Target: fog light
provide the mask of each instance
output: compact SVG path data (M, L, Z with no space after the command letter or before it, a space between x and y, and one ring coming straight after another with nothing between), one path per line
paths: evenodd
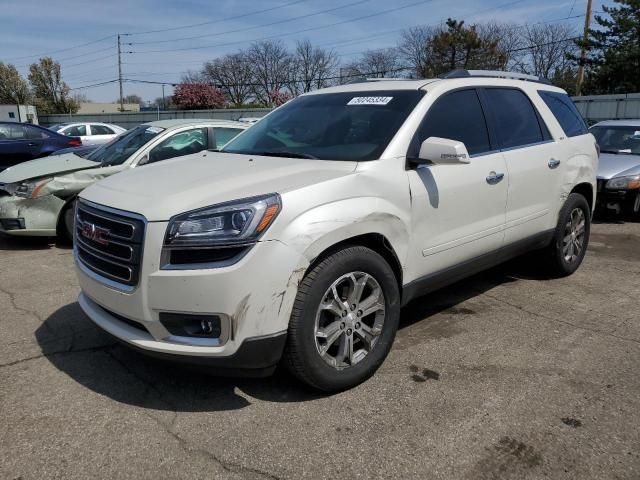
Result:
M187 337L196 337L219 338L221 334L221 321L219 316L215 315L185 314L161 312L159 315L159 319L163 326L174 336Z

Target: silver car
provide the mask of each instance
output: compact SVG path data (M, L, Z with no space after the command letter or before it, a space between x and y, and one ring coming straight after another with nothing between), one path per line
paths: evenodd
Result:
M598 206L617 213L636 214L640 213L640 120L610 120L595 124L590 130L596 139L601 151L597 175L598 187Z
M141 125L125 132L113 141L87 153L71 153L25 162L0 172L0 233L16 236L62 236L71 239L74 226L73 207L76 196L85 188L102 179L125 170L207 150L217 150L249 126L239 122L220 120L164 120Z
M80 138L83 145L97 145L106 143L127 130L117 125L98 122L74 122L72 123L65 123L54 125L48 128L60 134L67 136Z

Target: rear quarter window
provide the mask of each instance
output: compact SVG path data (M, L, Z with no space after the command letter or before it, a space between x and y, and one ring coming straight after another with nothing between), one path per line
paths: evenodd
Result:
M551 111L561 126L567 137L573 137L586 134L588 130L583 118L567 94L548 91L538 91L539 95Z

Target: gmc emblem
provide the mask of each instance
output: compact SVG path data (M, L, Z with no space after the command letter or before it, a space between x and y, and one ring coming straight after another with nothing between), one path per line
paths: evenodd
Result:
M108 237L110 230L99 227L94 224L88 222L84 222L81 227L81 232L82 236L86 238L102 245L109 245Z

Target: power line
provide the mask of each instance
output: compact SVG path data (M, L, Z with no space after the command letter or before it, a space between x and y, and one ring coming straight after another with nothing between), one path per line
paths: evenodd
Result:
M89 60L86 61L64 66L66 68L70 68L91 63L100 61L108 58L112 58L117 56L117 53L113 53L105 56Z
M151 44L168 43L207 37L215 37L223 35L243 32L281 24L328 13L371 1L372 0L358 0L341 6L323 10L298 16L280 20L264 24L232 30L214 33L197 35L193 36L169 39L153 41L137 42L127 43L127 45L134 46L132 45Z
M79 87L70 88L71 91L75 90L79 90L92 88L100 86L118 82L118 79L115 79L107 81L88 85L84 85Z
M115 37L115 34L111 34L111 35L92 41L78 45L61 49L40 53L38 54L15 57L4 59L9 61L40 57L49 55L54 53L58 53L74 49L83 47L104 41Z
M433 0L421 0L403 6L397 7L374 13L321 26L313 27L290 32L246 40L242 40L212 45L207 45L192 47L187 47L176 49L146 50L130 52L135 54L158 53L205 49L252 42L266 40L308 32L332 27L378 16L413 7L418 5L432 2Z
M194 24L156 30L152 30L140 32L127 33L123 34L127 36L142 35L156 33L164 33L170 31L197 27L229 21L271 11L301 3L308 1L309 0L296 0L291 2L281 5L234 16L211 21Z

